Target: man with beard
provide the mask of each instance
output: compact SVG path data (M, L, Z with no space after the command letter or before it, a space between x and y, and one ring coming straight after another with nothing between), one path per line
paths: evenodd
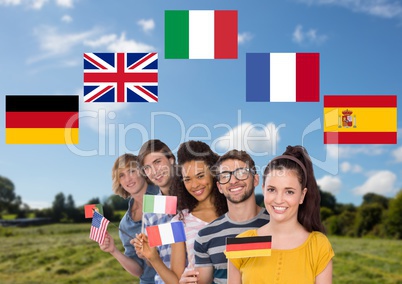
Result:
M269 222L269 216L266 210L256 204L254 190L259 182L259 177L256 172L254 160L244 151L232 150L221 156L217 162L215 167L218 181L217 184L220 192L226 197L228 206L228 212L209 224L199 232L194 244L195 256L195 270L184 272L179 283L195 283L202 284L217 283L215 284L227 283L227 260L224 254L225 246L227 237L233 237L247 230L257 228Z

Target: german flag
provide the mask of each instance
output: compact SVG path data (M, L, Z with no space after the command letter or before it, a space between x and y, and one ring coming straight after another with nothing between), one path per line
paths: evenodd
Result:
M6 144L78 144L78 135L79 119L78 115L79 107L79 97L75 95L6 95Z
M397 144L397 95L326 95L324 98L324 144Z
M227 259L234 258L241 258L256 257L271 256L271 250L272 236L255 236L253 237L226 238L226 247L225 254Z

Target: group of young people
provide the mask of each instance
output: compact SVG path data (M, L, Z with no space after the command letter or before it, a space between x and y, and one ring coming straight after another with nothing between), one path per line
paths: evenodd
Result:
M240 150L231 150L219 157L205 142L191 140L180 144L176 157L165 143L156 139L145 142L137 155L125 154L117 158L112 169L113 192L128 200L128 209L120 223L120 228L135 238L132 239L122 232L118 233L125 249L124 254L118 250L112 237L107 232L104 243L99 245L103 251L108 252L131 274L140 278L140 284L161 283L196 283L200 284L219 283L332 283L332 260L334 253L330 243L325 235L325 230L320 220L320 195L314 174L311 160L305 148L301 146L288 146L283 154L271 160L265 168L262 178L262 186L265 208L260 207L255 201L255 189L259 184L260 178L253 160L249 154ZM225 255L226 238L241 237L264 236L272 236L271 256L227 259ZM174 221L183 221L187 241L154 247L149 246L148 237L144 232L144 227L166 223ZM177 195L177 215L143 213L142 206L144 194Z

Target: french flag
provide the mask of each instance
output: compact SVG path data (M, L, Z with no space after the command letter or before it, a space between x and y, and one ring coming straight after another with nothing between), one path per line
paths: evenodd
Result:
M175 243L180 242L186 242L186 237L183 222L172 222L163 224L154 226L150 226L146 228L149 243L150 247L160 246L162 245Z
M319 53L246 53L246 102L319 102L320 72L320 58Z

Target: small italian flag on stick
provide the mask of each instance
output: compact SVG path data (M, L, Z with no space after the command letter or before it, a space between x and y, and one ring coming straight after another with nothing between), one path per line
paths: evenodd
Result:
M149 213L170 214L176 214L177 210L177 197L175 196L150 195L144 195L143 200L143 213Z

